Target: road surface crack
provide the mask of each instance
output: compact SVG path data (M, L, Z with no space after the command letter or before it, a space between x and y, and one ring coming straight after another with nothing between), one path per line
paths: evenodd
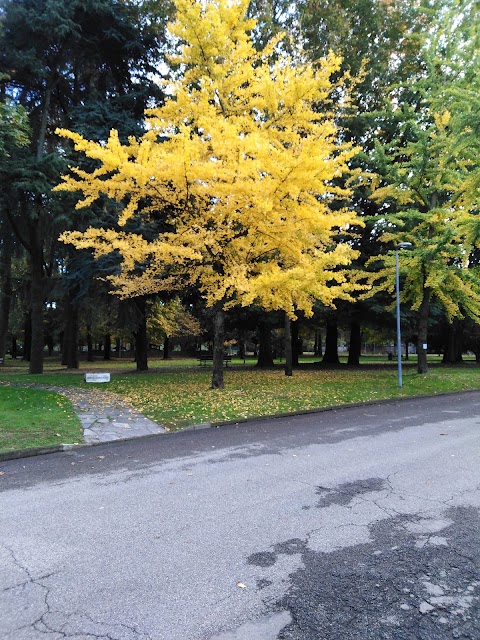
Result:
M15 588L21 587L24 591L26 589L27 585L32 584L44 591L43 600L43 604L45 608L42 614L36 617L36 619L29 623L16 628L13 632L15 633L21 630L32 628L37 629L36 625L42 622L43 617L50 611L48 600L50 588L41 582L42 581L56 574L53 572L34 578L27 566L21 563L17 557L13 549L7 545L3 545L8 552L15 566L25 573L27 579L23 582L3 590L4 591L9 591Z

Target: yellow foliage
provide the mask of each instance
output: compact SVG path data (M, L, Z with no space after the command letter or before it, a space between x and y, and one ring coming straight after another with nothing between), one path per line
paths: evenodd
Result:
M434 120L437 127L437 128L441 130L446 128L445 127L449 124L451 117L451 115L449 111L445 111L441 114L435 113L434 116Z
M199 336L202 332L202 328L198 320L191 314L187 311L178 298L175 298L166 302L155 301L151 304L148 316L147 325L148 335L151 340L162 340L166 336L170 337L187 335L192 336Z
M123 296L158 290L168 282L199 284L208 304L258 303L269 309L302 310L309 314L315 299L331 305L336 297L347 297L357 285L348 281L341 269L357 255L347 243L338 243L337 230L345 231L352 223L359 224L351 210L331 208L336 199L348 197L350 189L333 186L334 179L349 175L348 162L357 151L349 144L340 143L330 96L334 87L330 76L339 70L340 59L331 53L316 66L291 58L277 45L281 35L257 53L249 34L255 23L246 18L248 0L176 0L176 21L169 26L171 34L183 41L179 54L171 59L185 70L177 80L168 83L170 98L161 106L147 111L147 132L139 140L132 138L123 145L114 130L106 143L89 142L76 133L62 130L58 133L72 140L76 150L99 162L99 168L88 173L75 168L56 189L83 193L77 207L89 206L104 194L123 205L117 222L123 227L130 218L145 218L160 211L172 231L151 242L133 234L101 230L64 233L62 239L79 247L91 247L97 256L116 248L123 258L122 274L111 279ZM138 263L150 265L139 275L133 272Z

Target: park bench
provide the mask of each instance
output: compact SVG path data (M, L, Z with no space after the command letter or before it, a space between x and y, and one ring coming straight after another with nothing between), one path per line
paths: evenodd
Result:
M213 355L211 354L200 354L198 357L200 367L201 366L206 366L207 363L213 362ZM224 355L223 357L224 365L227 366L230 361L231 363L232 356L230 355Z

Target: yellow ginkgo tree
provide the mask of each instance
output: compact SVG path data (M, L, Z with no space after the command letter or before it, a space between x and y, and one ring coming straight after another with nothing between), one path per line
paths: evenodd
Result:
M255 23L246 17L248 0L175 0L176 21L168 27L178 53L169 57L177 79L165 82L166 103L146 112L146 133L139 139L131 138L123 145L114 130L107 141L93 142L72 131L59 132L73 141L76 149L97 162L97 168L88 172L75 167L57 188L83 194L76 207L85 207L106 196L120 204L118 222L122 230L90 228L86 231L64 233L62 239L80 248L92 248L97 257L114 250L121 256L120 272L110 278L118 294L125 297L192 285L198 286L208 306L216 306L213 387L222 387L223 310L234 305L258 304L267 310L280 309L293 318L297 309L309 314L316 299L330 306L336 298L348 298L353 287L342 268L356 255L349 244L338 239L354 221L354 213L335 204L349 196L348 188L336 186L349 174L348 163L356 150L343 142L335 122L339 111L348 105L347 88L332 83L331 76L339 70L340 59L332 53L312 66L301 53L287 54L278 36L261 51L255 50L250 35ZM128 222L137 218L144 222L162 220L162 232L153 238L127 232Z
M430 304L434 301L443 309L449 321L469 315L475 322L480 322L480 272L474 255L480 247L480 223L478 212L480 192L478 186L478 145L475 140L461 145L465 130L447 110L437 113L425 109L422 121L416 113L413 118L405 118L409 141L400 145L396 140L390 149L377 147L378 163L383 170L382 182L373 192L372 197L386 206L378 226L384 230L380 240L386 243L410 242L412 248L402 256L401 269L404 280L402 298L417 314L417 335L418 373L427 373L427 341ZM384 289L394 292L396 267L394 252L371 258L368 279L372 287L366 296L370 296ZM414 110L409 108L404 111L411 114Z

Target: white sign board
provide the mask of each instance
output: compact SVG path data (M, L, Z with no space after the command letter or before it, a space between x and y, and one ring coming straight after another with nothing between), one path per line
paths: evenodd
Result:
M423 343L423 349L426 350L427 350L427 343Z
M88 383L101 383L110 382L110 373L85 373L84 376L84 381Z

